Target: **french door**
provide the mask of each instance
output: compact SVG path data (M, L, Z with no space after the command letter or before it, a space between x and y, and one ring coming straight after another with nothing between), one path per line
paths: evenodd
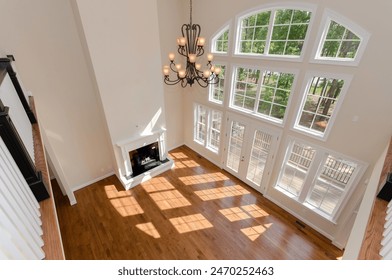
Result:
M238 116L230 115L227 119L225 154L225 159L224 168L229 172L262 193L264 193L266 189L275 157L277 144L279 137L279 133L261 126L257 122Z

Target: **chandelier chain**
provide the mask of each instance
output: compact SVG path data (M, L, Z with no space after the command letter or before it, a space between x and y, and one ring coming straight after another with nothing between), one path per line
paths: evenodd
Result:
M190 0L190 25L192 25L192 0Z

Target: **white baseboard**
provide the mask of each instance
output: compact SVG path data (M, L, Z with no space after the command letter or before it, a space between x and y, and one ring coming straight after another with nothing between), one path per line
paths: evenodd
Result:
M94 179L84 183L78 186L76 186L72 188L72 192L74 192L90 185L95 183L99 181L115 174L113 171L109 173Z
M170 151L180 147L186 145L185 143L181 143L181 144L176 145L173 147L168 148L169 153Z
M268 195L263 196L286 211L298 219L299 219L318 232L330 240L336 246L341 249L339 245L340 244L336 244L332 241L334 240L333 236L332 236L319 228L305 218L301 216L279 202L270 196Z

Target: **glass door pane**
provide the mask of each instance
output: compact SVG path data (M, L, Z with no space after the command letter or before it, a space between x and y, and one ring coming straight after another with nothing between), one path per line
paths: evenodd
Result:
M254 134L253 142L246 178L258 186L260 186L262 178L267 161L270 149L271 148L272 136L269 134L259 130L256 130Z
M227 154L227 167L234 171L234 172L238 172L239 170L240 163L242 159L242 149L244 138L245 129L245 125L240 123L236 121L232 121L231 125L229 142Z

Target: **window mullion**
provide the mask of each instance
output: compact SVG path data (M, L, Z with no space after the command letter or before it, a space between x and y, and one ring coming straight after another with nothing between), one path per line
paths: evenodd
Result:
M206 116L205 133L206 137L204 146L207 147L210 145L210 137L211 123L211 111L210 109L206 109Z
M318 176L321 171L320 167L325 160L327 155L319 150L315 150L316 153L314 158L307 173L301 192L298 198L298 202L304 203L309 194L312 190L314 186L316 180Z
M264 80L264 71L262 70L260 70L260 77L258 83L258 85L256 91L256 98L253 112L256 113L257 113L260 99L261 91L261 86Z
M277 9L272 9L271 11L269 23L268 31L265 44L264 55L268 55L271 41L272 37L272 31L274 23L275 16L276 10Z

